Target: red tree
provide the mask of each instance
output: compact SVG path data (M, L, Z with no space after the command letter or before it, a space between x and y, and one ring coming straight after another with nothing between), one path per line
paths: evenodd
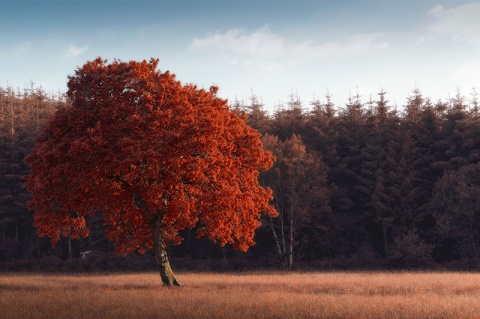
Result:
M180 244L179 230L198 226L197 236L206 236L221 245L232 244L237 250L246 251L253 243L254 231L259 225L260 211L275 217L276 211L268 203L272 196L270 189L263 189L258 182L259 170L267 170L273 164L273 156L262 148L259 133L245 124L245 120L229 110L226 100L216 97L217 88L212 86L208 92L193 85L182 85L173 74L156 71L158 60L121 62L116 60L110 64L100 58L86 63L69 78L67 95L72 100L72 107L59 110L44 133L40 135L32 152L25 160L31 167L31 173L26 177L27 187L33 197L30 203L39 236L50 236L54 245L62 235L73 239L89 236L85 217L101 210L106 226L106 236L113 242L117 252L123 254L153 248L158 262L160 275L164 285L179 285L170 267L166 250L167 244Z

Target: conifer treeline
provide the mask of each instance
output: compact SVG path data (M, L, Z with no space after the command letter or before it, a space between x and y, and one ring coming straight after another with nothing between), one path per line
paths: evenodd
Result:
M284 267L292 267L295 260L310 263L326 260L343 260L345 264L357 267L412 267L431 266L438 262L480 268L480 114L478 97L474 89L468 99L458 93L452 100L432 102L415 89L400 112L391 106L384 91L379 92L377 99L364 103L358 95L349 99L345 106L334 106L329 95L323 101L315 100L307 110L299 98L292 96L288 104L269 115L254 95L249 106L236 102L233 107L250 115L247 122L262 133L265 147L272 151L278 159L273 168L262 175L263 183L274 190L276 207L280 214L279 218L269 222L277 253Z
M35 232L32 215L27 208L27 203L30 197L24 186L22 177L28 173L29 169L23 160L33 147L35 138L45 127L48 120L58 107L66 103L63 96L47 94L42 88L36 88L33 83L22 91L18 89L0 87L0 237L0 261L16 260L29 258L34 254L39 255L40 243Z
M197 265L219 265L218 260L224 267L269 266L290 268L332 266L364 268L395 267L431 267L442 265L459 268L480 268L480 144L480 114L478 98L474 91L467 99L459 94L451 100L434 102L422 96L420 90L414 90L400 111L389 105L387 93L381 91L376 99L364 103L358 95L349 99L345 106L335 106L329 97L311 102L308 107L293 95L289 102L270 114L254 95L248 103L233 102L232 109L248 114L247 124L259 130L264 144L277 158L273 168L261 174L261 183L274 189L274 205L280 214L279 218L264 220L256 236L257 245L246 254L235 253L228 248L219 248L204 240L195 240L192 231L184 231L184 243L172 249L173 262ZM64 240L53 250L48 239L37 239L32 223L32 214L25 207L29 197L20 178L29 171L23 160L33 146L34 138L42 129L59 104L67 103L62 96L51 96L33 86L22 91L0 87L0 261L9 263L52 256L105 263L115 261L110 244L104 239L101 219L97 216L90 218L91 234L90 239L71 241Z

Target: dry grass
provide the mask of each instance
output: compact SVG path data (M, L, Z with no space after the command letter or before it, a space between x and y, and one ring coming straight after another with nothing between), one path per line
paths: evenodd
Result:
M480 318L480 274L470 273L353 273L336 272L332 273L293 273L213 274L179 274L178 278L185 284L186 288L162 288L157 274L126 274L78 276L68 275L14 275L8 274L0 276L0 317L5 318Z

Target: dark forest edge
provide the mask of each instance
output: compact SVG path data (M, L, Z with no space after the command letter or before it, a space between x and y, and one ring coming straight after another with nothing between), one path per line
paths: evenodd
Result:
M459 94L450 100L433 102L416 88L399 111L388 103L387 94L381 90L376 99L365 102L358 95L350 98L344 106L333 105L329 96L306 105L296 96L270 114L254 95L248 102L233 101L231 109L248 114L247 123L262 133L264 146L278 158L273 168L261 175L261 183L273 189L275 197L273 203L280 215L277 219L264 219L255 237L257 244L246 253L239 253L228 247L221 248L206 240L196 239L192 230L182 234L185 239L181 245L169 248L172 262L177 270L232 270L270 268L323 269L376 269L421 268L480 269L480 140L480 116L478 96L474 90L467 98ZM42 130L56 109L69 103L62 94L52 95L33 85L23 91L0 87L0 270L50 271L155 270L155 262L150 253L120 257L114 254L112 245L103 235L101 216L94 216L88 221L92 235L85 239L71 241L64 239L53 249L49 239L37 237L27 205L30 196L24 187L22 177L28 173L28 166L22 161L34 145L35 136Z

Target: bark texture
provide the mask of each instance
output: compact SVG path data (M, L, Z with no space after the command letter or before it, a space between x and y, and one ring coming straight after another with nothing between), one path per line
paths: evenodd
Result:
M162 282L164 286L182 286L177 280L174 275L170 265L167 253L166 244L164 241L163 231L162 230L161 218L162 217L158 216L153 219L151 223L151 227L153 239L153 248L154 252L158 265L159 272Z

